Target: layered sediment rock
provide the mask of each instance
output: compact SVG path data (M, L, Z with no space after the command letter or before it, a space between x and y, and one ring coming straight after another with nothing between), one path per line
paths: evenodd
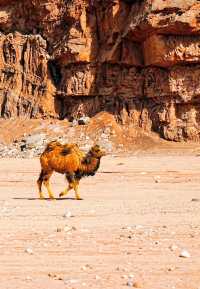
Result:
M102 110L112 112L122 124L131 122L140 127L147 130L153 129L166 139L180 141L184 139L199 140L200 88L200 3L196 0L134 0L76 0L72 1L56 0L22 0L18 1L0 1L0 27L1 31L0 40L0 111L2 117L14 117L18 116L75 118L84 115L92 116Z
M48 55L46 51L46 41L39 35L23 35L17 32L13 33L6 34L1 33L0 38L0 44L1 48L0 53L0 87L1 109L1 115L4 117L11 117L22 116L35 117L38 115L47 113L49 115L54 114L54 107L52 93L54 89L51 84L51 81L48 75L47 67Z

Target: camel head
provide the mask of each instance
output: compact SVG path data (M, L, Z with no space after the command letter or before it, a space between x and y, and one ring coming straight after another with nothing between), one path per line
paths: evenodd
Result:
M102 158L101 157L106 155L105 151L101 149L99 145L95 145L90 149L89 154L93 157L98 158Z

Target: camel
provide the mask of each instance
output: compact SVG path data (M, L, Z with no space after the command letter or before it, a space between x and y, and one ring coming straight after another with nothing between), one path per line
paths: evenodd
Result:
M43 181L48 193L50 199L55 199L52 190L51 191L49 180L52 175L54 171L65 175L68 182L68 188L59 194L59 198L65 195L72 189L74 189L76 198L77 200L81 200L79 193L79 183L82 177L91 176L95 175L100 165L100 161L101 157L105 155L105 152L101 149L99 145L95 145L91 148L87 154L86 154L80 150L77 144L65 144L63 145L56 141L51 141L53 142L48 143L44 151L40 156L41 170L40 175L37 181L39 191L39 195L40 199L44 199L42 191L42 187Z

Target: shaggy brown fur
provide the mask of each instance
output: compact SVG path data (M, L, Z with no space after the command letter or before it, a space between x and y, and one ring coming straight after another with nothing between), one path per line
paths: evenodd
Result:
M56 141L48 143L45 149L40 158L41 168L41 172L39 178L37 182L39 190L39 195L42 200L44 198L41 190L43 181L47 189L50 198L54 200L54 196L52 192L50 187L49 180L53 172L55 171L62 174L65 174L69 184L68 188L61 192L59 196L63 196L67 194L69 190L74 189L76 195L76 199L80 199L78 191L79 182L81 178L85 176L94 175L98 169L100 164L100 160L105 154L98 145L93 146L87 154L83 153L76 144L67 144L63 145Z

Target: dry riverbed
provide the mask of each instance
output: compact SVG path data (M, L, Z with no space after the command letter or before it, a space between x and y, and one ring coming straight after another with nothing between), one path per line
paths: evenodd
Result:
M82 201L75 201L73 191L64 199L59 199L54 201L38 199L36 183L40 168L38 159L1 159L0 178L0 288L5 289L45 289L68 289L90 288L115 289L134 287L139 288L165 289L169 288L200 289L200 157L191 155L154 155L150 154L131 156L108 156L103 159L100 170L95 177L90 177L82 180L80 188ZM53 189L57 198L65 183L63 175L55 174L51 180Z

